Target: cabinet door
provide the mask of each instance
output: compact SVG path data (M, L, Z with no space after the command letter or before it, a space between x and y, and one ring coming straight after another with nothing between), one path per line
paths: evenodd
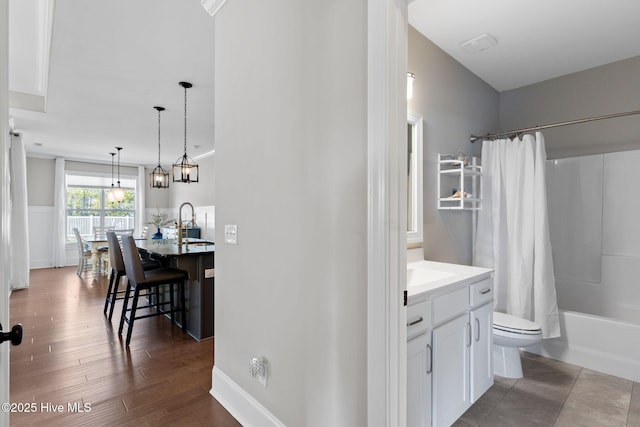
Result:
M431 355L430 334L426 332L408 341L407 346L407 427L429 427L431 419Z
M472 332L472 341L470 357L471 399L471 403L475 402L482 394L490 388L493 383L493 364L492 341L492 323L493 305L489 303L470 311L470 321Z
M432 418L434 427L451 425L470 407L469 394L469 360L470 330L468 321L469 317L466 313L438 327L433 330L433 359L432 388L433 397Z

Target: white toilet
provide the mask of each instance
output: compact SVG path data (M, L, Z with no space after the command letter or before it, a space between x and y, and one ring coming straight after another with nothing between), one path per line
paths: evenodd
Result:
M523 374L521 360L518 348L534 345L542 340L542 333L540 325L534 322L508 314L497 312L493 312L493 350L494 374L504 377L511 378L522 378Z

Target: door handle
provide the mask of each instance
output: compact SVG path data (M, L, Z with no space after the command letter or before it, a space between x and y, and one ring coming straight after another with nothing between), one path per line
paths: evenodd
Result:
M11 341L12 345L20 345L22 341L23 335L23 329L21 324L17 324L12 327L11 332L0 332L0 343L9 340ZM3 329L0 323L0 331Z

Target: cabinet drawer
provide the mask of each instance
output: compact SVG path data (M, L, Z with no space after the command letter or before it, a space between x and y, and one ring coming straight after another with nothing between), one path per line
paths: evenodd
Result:
M433 323L434 325L443 321L454 317L468 310L469 306L469 294L468 289L466 286L455 291L434 297L433 300Z
M492 300L494 292L493 291L493 278L489 278L470 284L470 306L476 306Z
M429 325L429 301L422 301L415 304L409 305L407 309L407 337L411 337L427 329Z

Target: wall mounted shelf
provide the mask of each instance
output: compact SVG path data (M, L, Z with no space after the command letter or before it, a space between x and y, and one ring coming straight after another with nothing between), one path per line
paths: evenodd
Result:
M438 154L438 164L437 185L438 190L437 207L441 210L478 210L482 208L482 168L478 163L478 158L473 157L467 166L463 160L444 158L442 154Z

